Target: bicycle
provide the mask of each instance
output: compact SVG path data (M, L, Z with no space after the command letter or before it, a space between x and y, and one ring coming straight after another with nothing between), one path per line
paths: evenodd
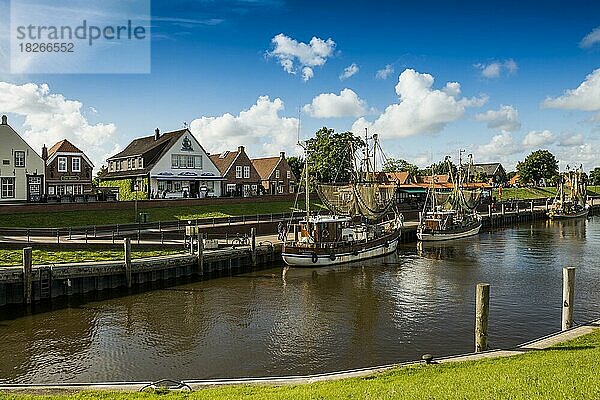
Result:
M238 233L234 239L232 241L232 247L234 248L237 246L249 246L250 244L250 239L247 234L241 235Z

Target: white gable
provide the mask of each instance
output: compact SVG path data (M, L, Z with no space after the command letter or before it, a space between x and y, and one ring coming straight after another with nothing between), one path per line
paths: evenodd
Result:
M181 179L190 178L188 179L200 178L204 180L221 180L221 175L218 169L212 161L207 153L194 136L188 131L180 137L154 166L150 172L150 176L154 178L159 178L161 177L175 179ZM184 160L190 157L194 157L196 161L194 167L190 168L186 166L173 167L172 161L174 156ZM199 168L197 162L199 156L201 159L201 168Z

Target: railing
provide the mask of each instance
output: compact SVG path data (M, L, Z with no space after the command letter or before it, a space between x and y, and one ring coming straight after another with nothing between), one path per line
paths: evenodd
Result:
M284 221L291 219L297 220L305 214L301 212L289 212L287 213L278 213L191 219L187 220L165 221L108 225L85 226L81 227L41 228L0 227L0 236L14 236L30 238L39 237L51 237L60 242L61 238L92 240L97 239L112 239L113 241L128 237L134 240L149 240L149 238L162 240L171 239L183 239L186 226L197 226L203 229L214 227L257 224Z

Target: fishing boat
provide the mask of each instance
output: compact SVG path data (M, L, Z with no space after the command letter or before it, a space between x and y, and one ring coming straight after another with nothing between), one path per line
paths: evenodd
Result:
M436 188L432 178L432 186L429 188L423 210L420 215L419 225L417 229L417 238L421 241L442 241L463 238L479 234L482 225L481 216L475 210L481 198L482 189L468 189L465 181L470 175L470 168L472 164L472 158L470 154L465 177L461 156L459 161L458 176L456 180L452 178L452 166L450 162L450 157L446 157L445 162L447 162L451 180L454 184L452 190Z
M283 244L282 255L284 261L287 265L297 267L319 267L354 262L387 255L396 251L403 223L402 215L395 210L395 186L378 182L376 170L376 150L381 151L376 134L369 138L365 134L364 157L358 166L356 152L350 145L349 151L353 167L350 182L340 183L316 183L316 191L327 212L323 213L311 213L309 189L308 156L305 152L305 164L303 174L306 210L306 216L297 224L288 223L288 232L293 232L293 240L285 240ZM373 144L373 152L369 153L369 139Z
M587 188L583 173L581 168L575 170L566 172L560 175L558 180L556 196L552 204L549 208L548 214L549 218L554 220L559 219L567 219L587 217L589 212L589 205L586 204L587 198ZM566 188L569 189L567 194Z

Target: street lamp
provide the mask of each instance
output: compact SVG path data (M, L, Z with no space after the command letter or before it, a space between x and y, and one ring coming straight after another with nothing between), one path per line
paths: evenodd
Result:
M138 202L137 196L138 188L139 190L138 184L135 184L134 187L134 200L135 218L135 222L138 222L138 205L137 200Z

